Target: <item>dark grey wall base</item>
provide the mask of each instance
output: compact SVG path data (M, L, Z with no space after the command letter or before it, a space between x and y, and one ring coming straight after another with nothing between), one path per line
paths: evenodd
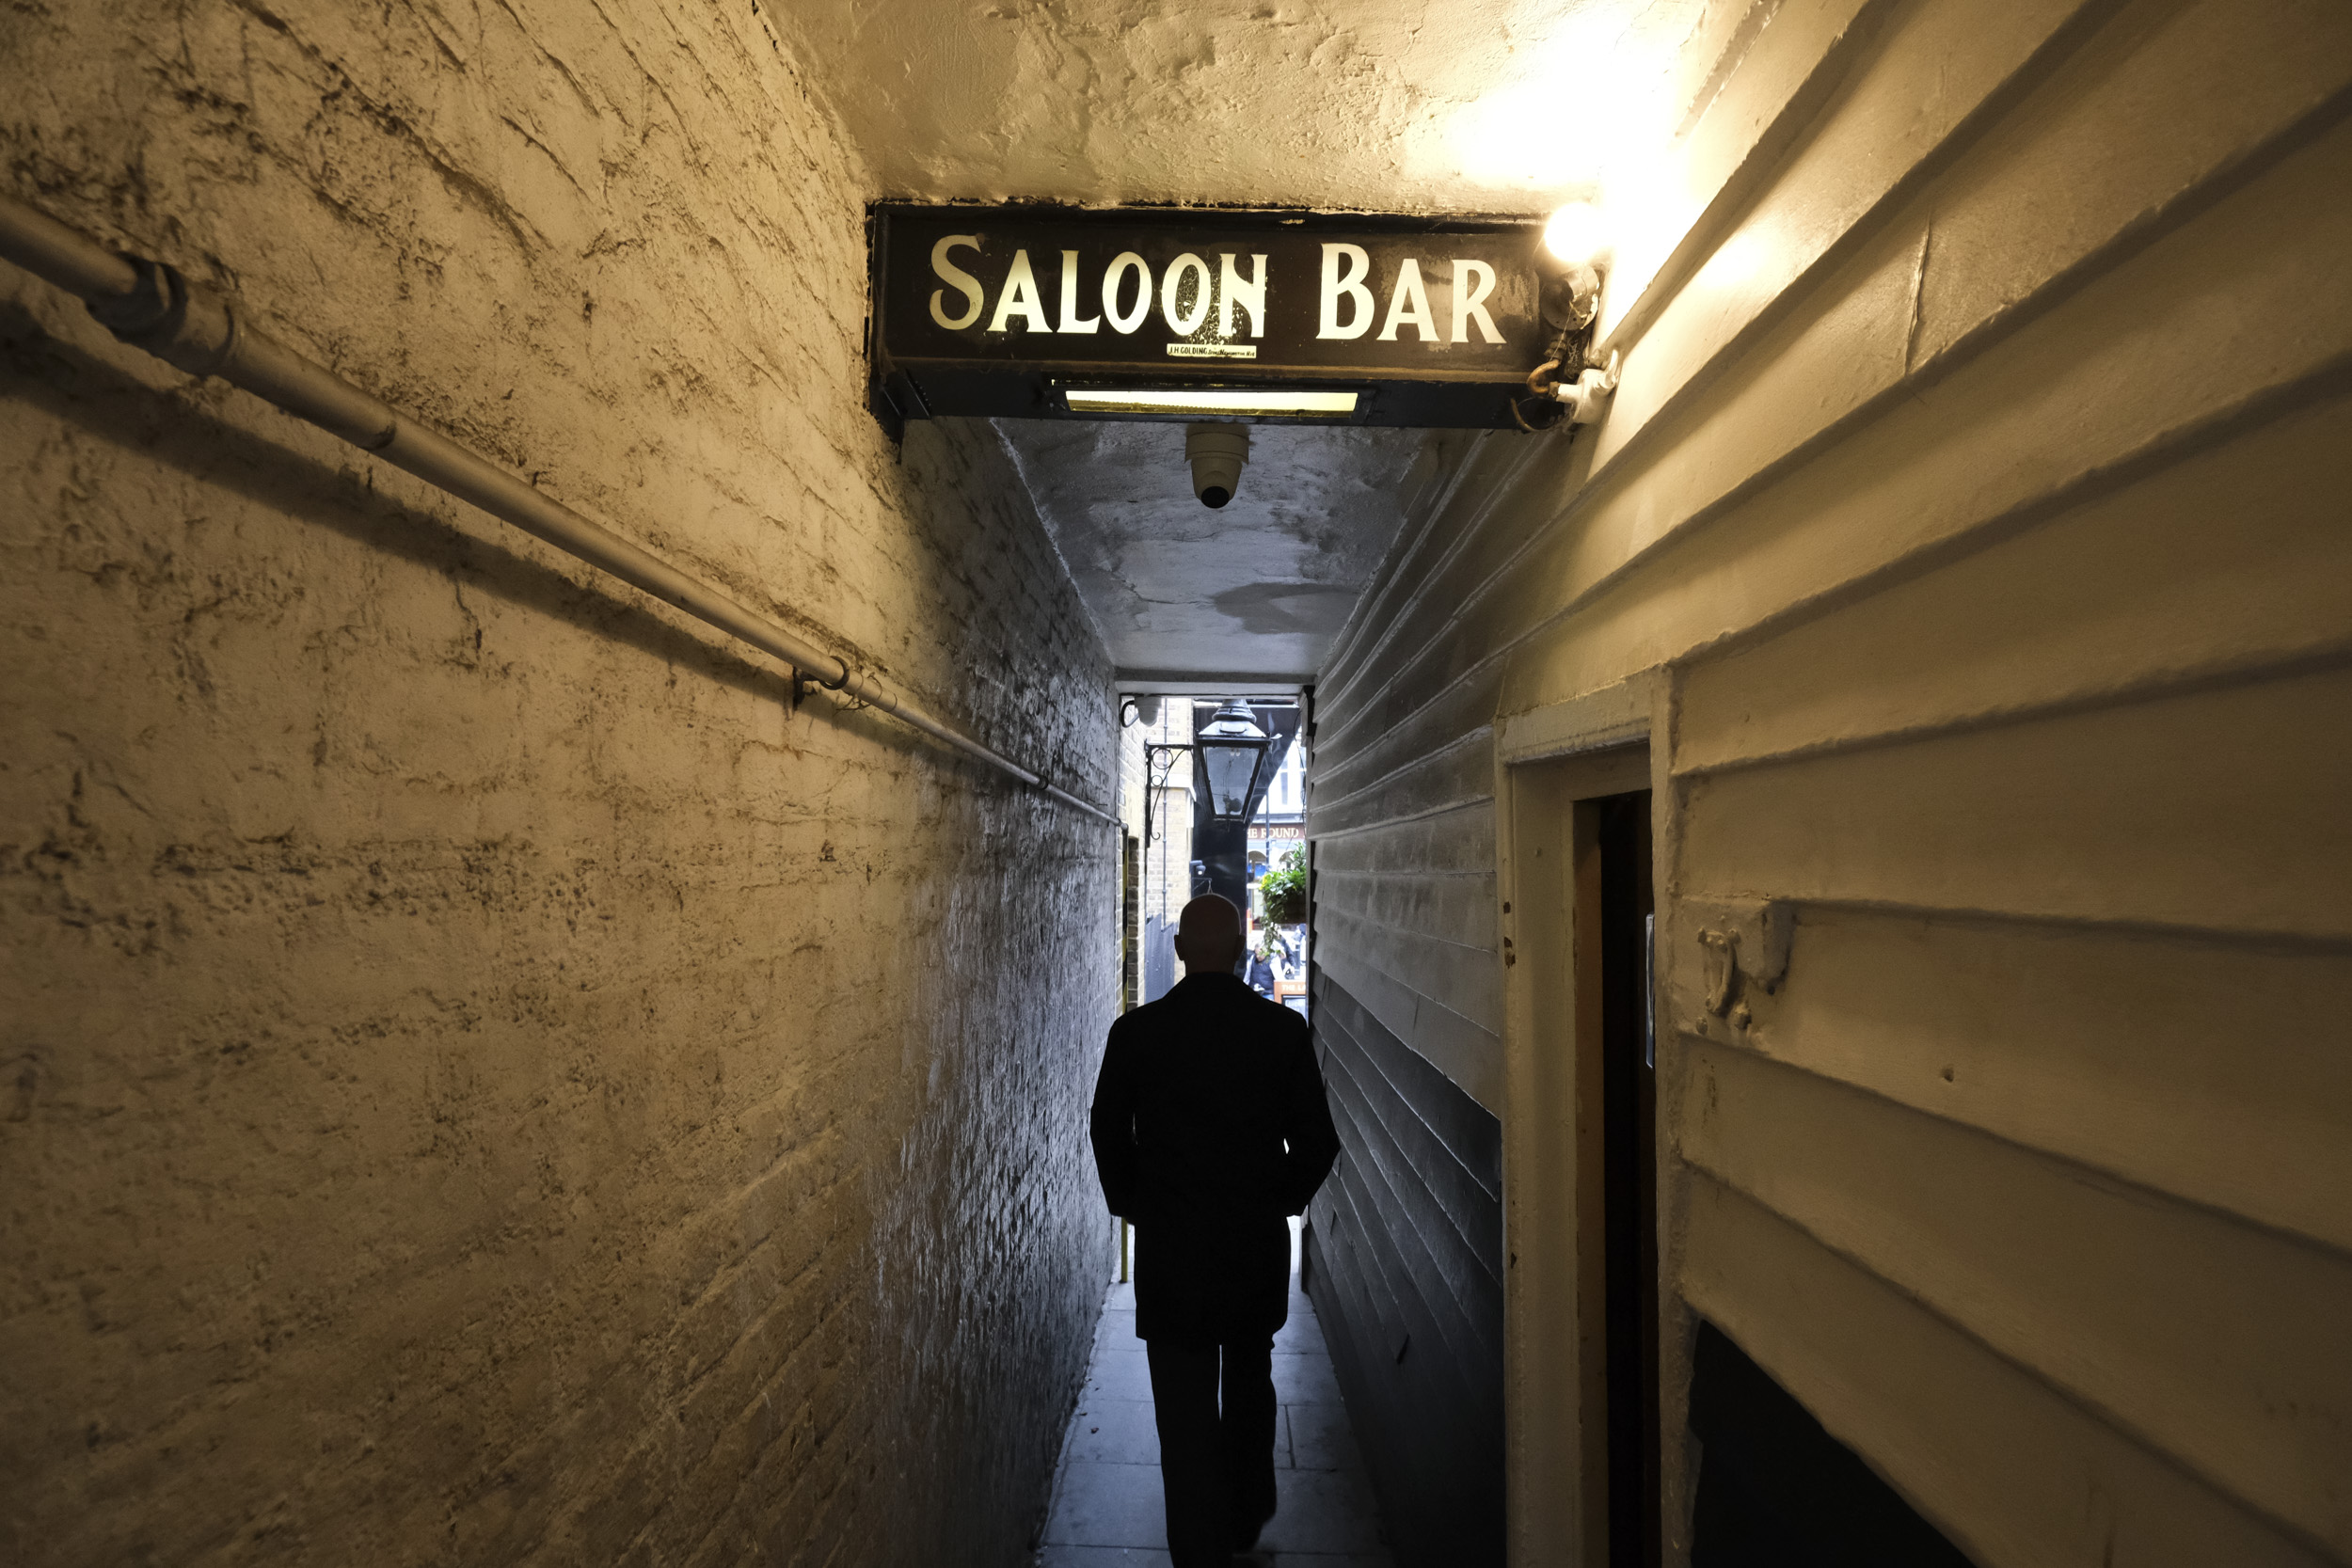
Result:
M1306 1275L1399 1562L1448 1568L1503 1561L1501 1146L1500 1121L1379 1023L1327 975L1317 975L1314 1032L1343 1151L1332 1177L1311 1205Z
M1694 1568L1861 1568L1896 1562L1911 1568L1970 1568L1969 1560L1856 1454L1829 1434L1819 1421L1712 1323L1700 1322L1694 1354L1689 1427L1703 1444L1697 1481L1692 1562Z

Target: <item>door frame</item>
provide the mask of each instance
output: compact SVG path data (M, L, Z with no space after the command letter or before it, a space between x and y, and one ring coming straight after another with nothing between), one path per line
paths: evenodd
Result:
M1588 1127L1579 1106L1578 951L1572 807L1576 801L1645 788L1652 793L1652 876L1662 931L1672 858L1669 684L1663 670L1649 670L1584 696L1514 716L1498 726L1495 744L1498 895L1504 993L1503 1066L1504 1392L1506 1544L1513 1568L1606 1568L1606 1387L1601 1376L1599 1272L1590 1255L1602 1245L1599 1193L1579 1172L1597 1164L1597 1106ZM1659 1213L1667 1213L1668 1076L1662 1038L1658 1078ZM1659 1324L1661 1434L1680 1402L1667 1394L1681 1336ZM1682 1465L1672 1443L1660 1457L1664 1516L1674 1518ZM1678 1317L1666 1235L1659 1237L1661 1318ZM1664 974L1652 977L1658 1017Z

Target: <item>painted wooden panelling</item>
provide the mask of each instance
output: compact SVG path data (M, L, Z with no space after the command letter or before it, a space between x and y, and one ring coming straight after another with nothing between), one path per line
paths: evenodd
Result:
M1777 994L1751 997L1756 1020L1741 1043L1766 1055L2117 1178L2352 1253L2352 1053L2344 1049L2341 996L2352 990L2352 953L2322 946L2216 941L2211 936L1808 905L1800 914L1795 941L1803 964Z
M2137 230L2161 221L2168 202L2198 194L2209 175L2235 166L2343 89L2352 51L2352 15L2326 0L2249 7L2225 0L2134 8L2085 38L2078 35L2116 8L2026 5L2003 19L1985 8L1915 8L1892 24L1881 56L1821 135L1641 337L1643 372L1629 374L1601 438L1603 458L1637 436L1656 410L1788 302L1807 273L1868 227L1871 206L1904 199L1926 174L1936 174L1928 230L1897 224L1898 245L1919 258L1910 358L1923 364L2022 299L2021 279L2058 277ZM1889 137L1887 103L1915 91L1928 107Z
M1336 834L1453 810L1492 798L1490 736L1474 728L1453 737L1445 747L1404 756L1383 776L1348 795L1327 784L1325 799L1317 800L1318 831Z
M1419 874L1404 871L1377 872L1337 871L1318 865L1318 897L1327 909L1352 914L1399 933L1455 946L1466 946L1491 954L1497 945L1495 891L1492 877L1474 872L1440 871Z
M1977 1561L2046 1568L2312 1568L2330 1560L2314 1546L2292 1541L1880 1279L1757 1204L1701 1175L1690 1179L1688 1262L1678 1283L1692 1308L1720 1325Z
M1434 1377L1438 1396L1433 1409L1451 1411L1477 1399L1483 1380L1478 1369L1500 1358L1500 1300L1492 1300L1491 1323L1483 1316L1473 1270L1448 1267L1447 1237L1427 1208L1415 1208L1420 1184L1397 1180L1402 1159L1386 1141L1386 1127L1367 1103L1382 1091L1334 1069L1334 1109L1346 1146L1355 1151L1355 1163L1333 1195L1335 1202L1349 1205L1352 1220L1371 1238L1381 1259L1380 1281L1391 1298L1391 1312L1417 1339L1422 1377ZM1389 1345L1392 1357L1410 1354L1414 1346L1401 1337Z
M1791 901L1797 938L1785 986L1748 996L1751 1022L1705 1022L1706 1034L1667 1032L1661 1084L1687 1094L1661 1171L1671 1310L1705 1312L1973 1555L1988 1564L2352 1560L2352 1389L2334 1327L2352 1319L2352 1060L2335 1000L2352 977L2352 11L2328 0L1787 0L1709 103L1694 110L1680 153L1688 228L1625 258L1602 329L1626 352L1624 382L1599 427L1568 440L1498 436L1449 450L1429 522L1400 543L1321 673L1310 825L1320 862L1317 962L1363 1031L1380 1030L1498 1112L1504 1050L1497 897L1495 736L1522 716L1661 671L1661 970L1672 1017L1698 1029L1695 928L1721 899ZM1400 1141L1400 1157L1343 1186L1366 1234L1438 1233L1402 1215L1453 1214ZM1352 1266L1384 1335L1417 1285L1402 1248Z
M1491 884L1491 869L1480 866L1480 859L1491 853L1495 830L1492 800L1481 799L1454 810L1347 834L1318 834L1317 873L1385 872L1482 876Z
M1455 1238L1444 1245L1448 1256L1482 1270L1487 1279L1481 1291L1499 1284L1502 1243L1499 1122L1491 1112L1458 1093L1391 1032L1384 1028L1342 990L1333 987L1330 1022L1345 1034L1356 1055L1348 1069L1363 1080L1371 1105L1387 1128L1387 1140L1403 1159L1399 1171L1416 1173L1445 1215Z
M1432 1565L1501 1562L1502 1237L1499 1124L1326 975L1316 990L1318 1044L1344 1150L1334 1175L1310 1208L1310 1284L1401 1561Z
M1496 443L1481 436L1459 449L1453 457L1454 470L1424 528L1398 541L1336 640L1328 660L1329 698L1343 716L1338 733L1367 728L1377 689L1377 677L1395 650L1414 646L1406 634L1404 611L1423 598L1427 577L1462 550L1478 531L1468 519L1497 517L1515 511L1521 480L1560 450L1552 443L1538 442ZM1319 684L1318 699L1327 695Z
M2344 813L2352 768L2352 668L2338 667L2005 723L1692 779L1685 787L1685 869L1693 891L1765 891L1794 897L2352 942L2352 826Z
M1415 606L1422 630L1374 681L1384 694L1375 730L1416 750L1428 738L1403 722L1434 702L1485 722L1492 711L1449 684L1561 617L1661 539L1739 499L1777 560L1735 559L1720 548L1664 565L1675 594L1640 584L1641 614L1678 624L1609 628L1602 641L1616 657L1556 673L1527 657L1503 711L1565 696L1750 625L1857 576L1857 567L1899 561L1955 531L2027 506L2102 466L2136 457L2154 438L2231 411L2251 392L2337 368L2349 351L2342 311L2313 319L2305 303L2326 289L2352 216L2327 198L2349 179L2341 125L2308 148L2313 113L2340 111L2341 86L2317 112L2292 99L2266 141L2215 150L2215 180L2187 193L2169 183L2137 193L2161 214L2128 230L2155 254L2124 256L2085 301L2073 298L2091 281L2065 269L2021 276L1990 257L1966 270L1998 280L1988 316L1938 315L1935 341L1967 340L1965 383L1919 386L1911 414L1869 406L1913 367L1913 288L1936 273L1929 232L1944 185L1982 174L1967 161L1915 200L1907 225L1828 280L1723 383L1677 406L1676 430L1604 468L1574 498L1522 497L1517 531L1501 510L1481 549L1457 552ZM1756 498L1739 492L1859 409L1882 416L1851 451ZM1397 760L1355 754L1357 713L1336 698L1326 706L1329 760L1377 776ZM1987 339L1994 325L2027 325L2029 301L2059 316L2030 334ZM2079 258L2036 248L2019 261L2056 269ZM1819 525L1780 545L1792 518L1819 515ZM1525 507L1555 510L1530 537ZM1577 478L1572 462L1545 470L1563 487ZM2296 147L2274 167L2262 161L2282 145Z
M1412 1041L1414 1050L1477 1103L1499 1115L1502 1102L1500 1040L1494 1028L1474 1020L1421 992L1379 966L1375 958L1351 944L1334 941L1327 930L1317 936L1317 966L1393 1035ZM1491 959L1473 960L1484 967L1491 967Z
M1380 972L1491 1033L1499 1032L1502 1020L1494 1006L1490 950L1435 939L1351 914L1337 898L1327 905L1319 895L1316 917L1321 935L1360 956Z
M1746 215L1680 287L1642 337L1598 442L1601 462L1640 436L1654 415L1793 304L1811 272L1864 232L1873 209L1925 176L1929 159L1951 156L1956 143L1977 130L1971 119L2045 71L2073 28L2106 7L2076 0L1979 0L1973 5L1890 7L1867 70L1851 81L1816 134L1798 149Z
M1698 88L1688 135L1677 151L1660 198L1676 204L1651 230L1628 236L1617 244L1610 289L1597 325L1603 341L1636 341L1695 269L1707 261L1755 191L1774 177L1897 6L1894 0L1789 0L1774 8L1718 7L1709 14L1748 36L1749 47L1737 52L1737 40L1709 38L1705 30L1694 40L1713 67L1737 61L1737 70Z
M1751 1197L2128 1433L2172 1455L2204 1481L2341 1553L2352 1551L2352 1439L2337 1414L2352 1405L2352 1359L2343 1355L2344 1324L2352 1321L2352 1258L2106 1181L2016 1146L1731 1048L1700 1045L1692 1056L1679 1140L1686 1160Z
M1788 358L1751 378L1727 377L1697 402L1687 472L1655 465L1613 494L1595 504L1594 530L1639 529L1645 510L1695 519L1634 570L1623 570L1635 533L1576 546L1563 541L1526 570L1562 572L1562 593L1580 597L1579 614L1545 622L1546 645L1517 650L1505 707L1549 701L1634 669L1866 593L1883 577L1915 572L1937 552L1965 548L1974 533L2026 528L2299 404L2339 392L2352 354L2352 323L2342 311L2312 311L2352 245L2352 212L2328 198L2352 180L2352 128L2343 123L2094 281L2071 280L2064 298L1901 398L1874 401L1869 418L1815 454L1785 452L1780 433L1768 427L1751 457L1768 467L1802 455L1803 464L1759 478L1741 463L1709 476L1726 448L1751 441L1750 406L1804 400L1817 386L1778 376ZM1829 377L1846 374L1836 321L1788 344ZM1854 338L1857 358L1875 352Z
M2352 648L2352 530L2340 526L2352 487L2352 398L2337 397L2167 465L2141 480L1914 579L1892 582L1875 594L1741 654L1694 666L1683 687L1676 766L1691 771L2086 702L2154 685L2290 663Z

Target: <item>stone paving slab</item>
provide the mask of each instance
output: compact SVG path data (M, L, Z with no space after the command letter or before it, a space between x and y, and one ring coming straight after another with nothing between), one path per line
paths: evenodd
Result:
M1160 1462L1153 1404L1148 1400L1098 1400L1089 1401L1074 1417L1066 1440L1065 1464L1089 1462L1155 1465ZM1334 1407L1311 1406L1308 1421L1315 1436L1306 1468L1341 1468L1353 1453L1352 1440L1343 1455L1333 1450L1327 1434L1335 1421L1344 1438L1344 1412ZM1291 1406L1278 1406L1274 1456L1277 1468L1289 1468L1302 1462L1295 1457Z
M1136 1548L1062 1545L1044 1547L1036 1560L1037 1568L1171 1568L1171 1559L1166 1551ZM1388 1555L1250 1552L1235 1557L1236 1568L1393 1568Z
M1328 1354L1277 1354L1271 1358L1273 1381L1279 1402L1285 1404L1316 1403L1341 1404L1342 1398Z
M1384 1546L1368 1484L1359 1472L1292 1469L1278 1475L1279 1510L1261 1533L1260 1548L1279 1554L1290 1552L1378 1553Z
M1327 1346L1321 1330L1318 1320L1311 1315L1294 1311L1283 1328L1274 1338L1274 1350L1278 1354L1286 1353L1327 1355ZM1127 1326L1132 1333L1132 1321Z
M1068 1433L1036 1568L1168 1568L1156 1433L1144 1346L1135 1338L1132 1286L1113 1286L1107 1295L1085 1389ZM1276 1452L1279 1507L1254 1552L1235 1557L1236 1568L1391 1568L1369 1487L1311 1302L1294 1290L1290 1321L1277 1338L1273 1368L1279 1402Z
M1150 1401L1152 1396L1147 1356L1138 1340L1133 1349L1104 1348L1096 1350L1080 1402L1115 1399Z
M1166 1546L1164 1500L1159 1465L1093 1462L1066 1463L1043 1538L1047 1545L1132 1546L1164 1550Z
M1334 1402L1287 1406L1286 1415L1294 1466L1301 1469L1347 1470L1361 1474L1364 1468L1343 1405Z
M1273 1338L1275 1354L1295 1354L1327 1357L1328 1350L1317 1319L1311 1313L1294 1310L1284 1327ZM1135 1335L1136 1314L1133 1309L1109 1309L1104 1311L1098 1325L1095 1345L1098 1350L1141 1350L1144 1342Z
M1071 1426L1064 1456L1064 1464L1091 1462L1157 1465L1160 1457L1152 1405L1148 1400L1096 1400L1083 1403Z

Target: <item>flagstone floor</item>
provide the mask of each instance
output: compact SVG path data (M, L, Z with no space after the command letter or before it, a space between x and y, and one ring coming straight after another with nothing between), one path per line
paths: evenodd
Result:
M1065 1442L1037 1568L1168 1568L1157 1445L1143 1343L1136 1338L1132 1285L1113 1285L1101 1319L1089 1374ZM1280 1408L1276 1445L1279 1511L1262 1535L1258 1550L1234 1560L1256 1568L1391 1568L1391 1561L1314 1309L1294 1278L1289 1323L1274 1343L1274 1379Z

